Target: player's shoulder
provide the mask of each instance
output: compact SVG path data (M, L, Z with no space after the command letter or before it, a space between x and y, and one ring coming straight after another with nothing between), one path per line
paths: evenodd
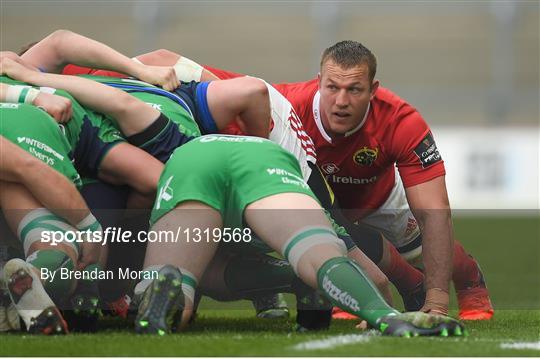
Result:
M385 122L394 122L397 124L406 120L407 122L411 121L416 122L416 120L423 120L417 110L405 100L392 91L385 87L379 86L374 97L371 102L373 110L377 117L383 118Z
M318 83L317 78L309 81L291 83L273 84L274 87L290 102L297 113L303 120L312 113L313 101L318 89Z
M379 86L372 101L373 105L386 109L398 109L403 106L410 106L405 100L400 97L395 93L389 89L381 86Z
M318 83L317 79L313 79L313 80L301 82L286 83L272 84L276 89L286 96L292 96L306 98L313 98L318 89Z

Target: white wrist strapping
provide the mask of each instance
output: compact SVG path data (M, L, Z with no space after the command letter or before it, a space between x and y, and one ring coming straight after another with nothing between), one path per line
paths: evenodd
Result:
M185 57L181 57L173 67L176 73L177 79L184 82L196 81L200 81L202 75L203 67L197 63Z
M26 86L16 85L9 85L8 89L7 89L5 102L10 103L21 103L32 104L35 99L40 93L40 91L34 88Z

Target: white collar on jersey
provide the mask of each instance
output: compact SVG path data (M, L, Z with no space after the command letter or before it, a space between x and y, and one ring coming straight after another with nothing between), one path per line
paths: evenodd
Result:
M314 97L312 106L314 118L317 126L320 132L323 137L327 142L332 143L332 138L328 134L324 128L321 118L320 105L320 93L321 92L317 91ZM367 119L370 108L370 103L369 101L364 117L360 123L353 129L345 133L345 137L352 135L356 132L363 126Z

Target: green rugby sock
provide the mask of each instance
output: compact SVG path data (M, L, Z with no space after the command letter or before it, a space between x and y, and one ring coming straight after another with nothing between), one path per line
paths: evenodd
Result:
M319 288L333 304L348 312L356 315L364 319L371 325L377 327L377 319L390 314L396 314L400 313L388 305L375 287L359 267L351 260L345 257L335 257L325 262L320 268L317 274Z

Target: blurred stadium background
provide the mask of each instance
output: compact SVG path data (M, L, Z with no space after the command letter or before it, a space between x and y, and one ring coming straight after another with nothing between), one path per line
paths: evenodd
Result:
M539 117L539 19L539 1L415 1L299 2L159 1L140 2L122 1L19 1L1 0L1 49L16 51L28 43L39 40L56 29L68 29L102 41L130 56L161 48L173 50L201 63L258 76L272 82L290 82L310 79L317 74L320 52L338 40L351 39L362 42L374 52L378 59L378 77L383 84L417 107L431 126L447 167L449 194L456 218L456 233L483 265L492 289L495 306L540 308L539 141L540 136Z

